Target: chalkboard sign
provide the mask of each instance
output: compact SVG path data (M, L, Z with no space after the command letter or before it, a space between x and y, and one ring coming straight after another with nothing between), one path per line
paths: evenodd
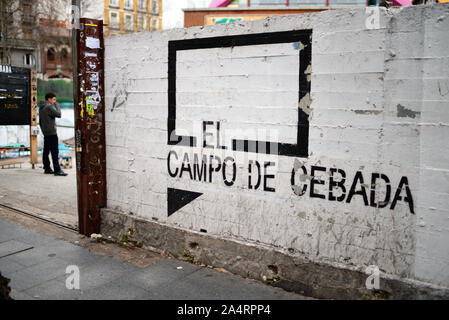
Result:
M30 88L30 70L25 68L12 67L10 73L0 72L0 125L30 125L31 123Z

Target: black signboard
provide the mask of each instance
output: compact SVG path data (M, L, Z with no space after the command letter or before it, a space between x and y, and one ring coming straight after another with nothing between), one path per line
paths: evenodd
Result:
M30 88L30 70L25 68L11 67L11 73L0 72L0 125L30 125L31 123Z

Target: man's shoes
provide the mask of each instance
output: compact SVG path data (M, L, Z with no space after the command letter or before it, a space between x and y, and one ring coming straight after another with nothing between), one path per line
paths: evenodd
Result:
M59 171L54 173L55 176L67 176L68 174L61 170Z
M54 174L54 171L50 169L45 169L44 172L46 174Z

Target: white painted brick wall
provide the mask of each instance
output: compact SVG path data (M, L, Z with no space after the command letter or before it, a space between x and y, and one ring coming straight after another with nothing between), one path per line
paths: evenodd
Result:
M107 171L109 207L146 219L197 232L203 229L214 236L264 244L306 255L309 259L363 268L374 264L387 274L449 286L449 110L449 9L449 5L441 5L380 9L380 29L368 30L365 25L365 9L341 9L312 14L268 18L260 21L108 37L105 41ZM295 30L313 29L312 46L311 104L308 159L202 148L167 145L168 92L168 40L176 40ZM221 120L223 129L274 129L280 141L295 142L297 119L298 58L292 59L291 44L228 48L179 51L177 55L177 134L195 135L201 144L202 121ZM179 169L185 153L192 160L194 154L205 155L233 156L237 162L236 182L231 187L225 186L220 172L214 172L212 182L192 181L187 173L173 178L168 174L167 157L173 149L180 159L169 164ZM362 195L355 195L349 204L345 201L357 170L362 172L369 202L372 173L386 174L391 184L391 194L388 207L383 208L365 206ZM316 172L315 179L323 178L325 185L315 184L315 192L325 195L325 199L310 197L310 177L303 176L308 185L307 194L299 196L294 193L290 182L292 169L304 164L310 176L311 166L325 166L325 172ZM276 177L268 182L276 192L248 189L248 160L277 162L272 172ZM169 217L167 213L167 187L204 193ZM340 168L346 172L346 196L344 202L328 201L330 168ZM407 177L414 204L414 215L403 198L392 211L390 207L401 177ZM376 201L383 201L387 185L380 178L376 183ZM302 188L299 169L295 176L296 184ZM342 193L336 187L333 192L337 197Z

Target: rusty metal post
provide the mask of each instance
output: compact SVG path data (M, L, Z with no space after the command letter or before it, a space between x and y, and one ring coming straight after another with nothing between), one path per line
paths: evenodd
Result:
M30 162L32 165L32 169L35 169L35 166L38 162L37 138L38 127L37 118L37 76L36 71L32 70L30 73L30 88L31 112L30 135Z
M80 192L81 189L80 184L81 183L78 172L80 169L80 163L79 159L81 155L80 150L78 150L78 146L82 146L80 140L78 139L77 128L79 124L76 116L78 108L78 100L79 102L78 93L78 71L77 36L79 24L80 3L80 0L72 0L72 19L71 23L72 41L72 48L71 52L72 56L72 70L73 94L74 108L75 142L75 164L77 171L77 201L79 204L81 195ZM80 231L81 221L81 212L78 204L78 228Z
M77 77L77 84L78 90L74 100L75 110L75 130L76 160L78 187L79 232L86 235L100 232L100 209L106 206L106 164L105 141L105 115L104 92L104 54L103 21L83 18L80 21L80 28L77 32L77 54L78 58L77 65L78 72Z

